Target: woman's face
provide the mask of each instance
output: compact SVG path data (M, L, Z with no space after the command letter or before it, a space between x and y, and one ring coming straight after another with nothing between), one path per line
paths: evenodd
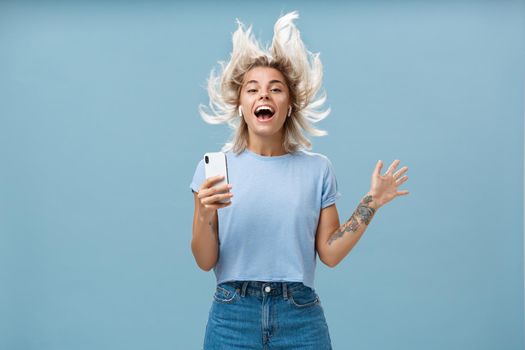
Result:
M246 122L250 132L262 137L266 137L276 135L281 137L281 130L286 120L290 104L289 91L282 73L278 69L267 67L255 67L245 74L240 94L240 106L244 120Z

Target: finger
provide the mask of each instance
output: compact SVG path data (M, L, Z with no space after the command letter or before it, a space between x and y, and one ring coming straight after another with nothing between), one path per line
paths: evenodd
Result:
M400 196L404 195L408 195L409 193L409 191L408 190L404 190L402 191L398 191L396 194Z
M213 187L217 188L220 191L229 191L233 186L230 184L226 183L221 185L215 186Z
M389 167L386 173L385 172L385 176L388 175L392 174L392 173L400 162L400 160L395 160Z
M231 204L233 202L229 201L227 202L223 202L225 203L220 202L205 204L204 207L212 209L217 209L219 207L223 207Z
M205 198L210 196L216 193L217 192L216 188L204 188L203 186L203 190L202 188L200 192L199 190L198 198Z
M224 199L229 200L234 195L231 193L226 193L224 194L220 193L222 194L217 194L213 196L209 197L205 199L207 203L214 203L219 202L219 201Z
M398 178L402 176L402 175L408 171L408 167L406 166L400 169L394 174L394 178Z
M199 190L199 194L201 191L201 190L205 190L210 188L213 187L212 184L220 180L222 175L217 175L219 176L216 176L205 179L202 184Z
M206 179L203 184L206 187L211 187L212 184L218 182L218 181L223 179L224 177L224 175L217 175Z
M205 208L210 209L216 210L222 208L226 207L232 204L232 203L230 200L229 202L220 204L210 204L204 205Z
M375 176L379 176L383 165L382 160L378 160L378 163L377 161L376 166L374 170L374 174Z
M406 181L407 181L408 177L409 176L405 176L401 178L396 181L396 184L399 186L400 185Z
M199 190L198 198L203 198L219 193L230 192L228 191L232 188L232 184L222 184L224 185L213 186L209 188L203 188L200 192Z
M217 194L203 199L202 202L203 203L208 204L212 204L224 199L229 199L234 196L233 195L232 193L228 193L224 194Z

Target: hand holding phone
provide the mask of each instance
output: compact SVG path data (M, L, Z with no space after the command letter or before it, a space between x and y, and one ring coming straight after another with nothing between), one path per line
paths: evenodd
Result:
M217 186L212 186L212 184L222 180L223 179L221 175L217 175L209 178L204 181L200 188L197 196L200 202L200 208L199 212L202 213L202 217L206 218L213 214L216 210L231 205L231 201L228 200L234 195L228 191L232 186L228 184L224 184Z
M220 204L232 203L229 201L230 195L228 186L229 182L226 155L222 152L212 152L204 154L205 174L208 183L207 184L212 191L207 191L208 195L211 195L211 199L212 199ZM208 180L214 180L209 183Z
M223 152L210 152L204 154L205 170L205 174L206 178L208 178L219 175L223 175L225 177L222 183L228 183L227 161L226 156ZM217 184L220 185L221 183Z

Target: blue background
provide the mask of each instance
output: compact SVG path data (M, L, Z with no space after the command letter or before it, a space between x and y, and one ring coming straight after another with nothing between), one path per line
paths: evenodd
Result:
M193 200L189 186L196 164L204 152L218 150L231 132L224 126L207 125L198 117L197 106L208 101L204 87L210 69L229 57L236 17L253 26L257 37L269 43L279 14L298 9L301 17L297 23L308 49L320 53L325 67L325 85L332 114L318 125L330 135L313 139L314 151L327 155L333 163L342 195L337 204L343 224L370 187L370 177L378 158L384 161L383 173L395 158L408 167L409 180L399 188L411 191L381 208L358 244L338 266L331 270L318 261L316 288L322 301L335 349L524 349L523 213L525 10L524 1L368 1L323 3L307 2L181 3L159 2L0 2L0 349L200 349L215 284L214 273L199 270L190 250Z

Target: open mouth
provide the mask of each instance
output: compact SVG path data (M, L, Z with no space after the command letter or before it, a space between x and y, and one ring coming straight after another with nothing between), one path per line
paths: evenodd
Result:
M256 116L258 120L263 121L269 120L273 117L275 112L274 112L273 108L269 106L263 105L264 106L259 106L255 111L255 116Z

